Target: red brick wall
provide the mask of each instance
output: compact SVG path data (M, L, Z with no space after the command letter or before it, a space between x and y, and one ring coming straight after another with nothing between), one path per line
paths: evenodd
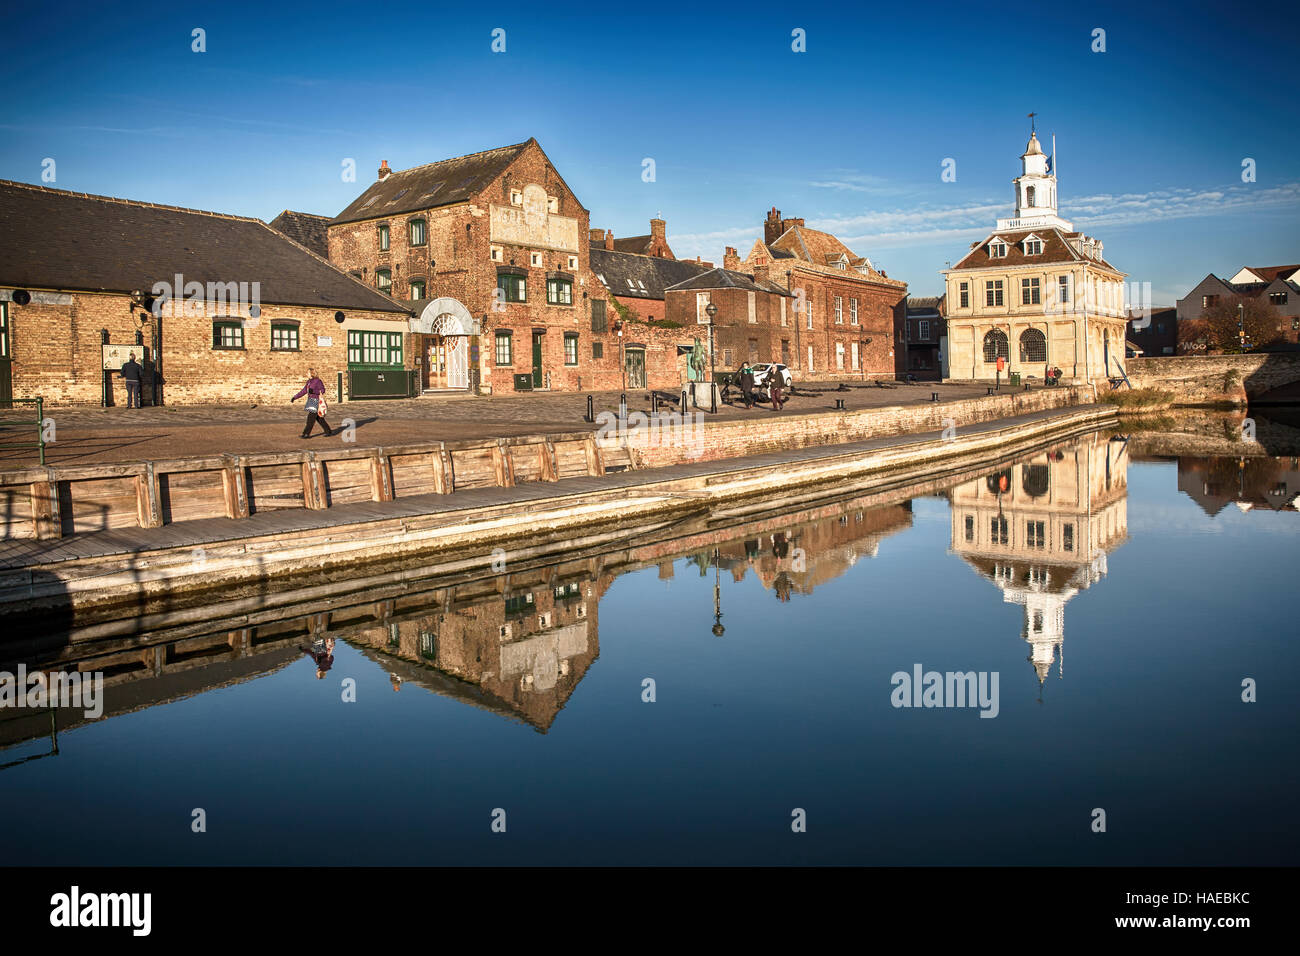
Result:
M366 283L375 285L375 269L390 268L395 299L409 299L409 282L414 275L426 278L426 298L454 297L485 325L480 341L481 381L486 391L512 392L514 374L532 373L532 331L542 328L542 367L553 389L577 390L619 386L607 384L621 378L617 337L612 328L613 310L608 333L592 333L590 297L606 292L589 268L590 215L550 164L542 150L533 143L471 202L452 206L334 226L329 229L330 261L347 271L360 270ZM560 200L558 214L578 219L577 251L555 251L502 244L503 262L492 262L488 204L509 204L510 190L535 182ZM512 265L527 270L527 303L507 303L503 312L492 311L497 285L497 265ZM571 306L546 304L546 272L561 271L574 275ZM508 329L512 334L512 364L508 368L495 366L495 331ZM426 219L428 244L424 250L409 248L408 221L418 216ZM565 364L564 332L578 334L578 365ZM389 222L391 249L385 253L379 253L377 224ZM603 358L593 359L592 342L603 343ZM530 252L541 252L541 266L532 267ZM567 267L570 254L578 256L578 269Z

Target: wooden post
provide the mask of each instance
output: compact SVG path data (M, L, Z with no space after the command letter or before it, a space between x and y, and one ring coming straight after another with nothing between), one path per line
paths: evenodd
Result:
M162 521L158 483L153 462L145 462L143 471L135 477L138 523L141 528L161 527Z
M315 510L321 510L327 507L327 492L322 463L316 459L314 453L306 452L302 467L303 471L303 494L305 507Z
M32 483L30 487L34 536L38 539L52 539L62 537L62 527L57 488L57 483L53 479L52 471L47 470L48 479Z
M452 457L446 448L445 442L439 442L433 463L435 492L441 494L450 494L454 489L454 474Z
M391 478L390 462L387 456L382 453L382 449L377 448L373 450L370 462L370 469L372 500L378 502L389 501L393 500L393 488Z
M543 459L543 478L547 481L558 481L558 462L554 441L548 437L541 443Z
M501 438L491 450L496 483L498 487L513 487L515 483L511 457L511 451L504 438Z
M604 468L599 448L596 443L594 435L588 437L585 441L584 445L588 469L588 474L592 476L602 476L604 473Z
M226 458L221 473L223 495L227 517L236 519L248 517L250 512L244 477L242 459Z
M542 481L556 481L553 444L548 438L540 442L536 443L539 461L539 476Z

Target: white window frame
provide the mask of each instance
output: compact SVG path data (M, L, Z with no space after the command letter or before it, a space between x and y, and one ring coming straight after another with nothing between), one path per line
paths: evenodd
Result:
M501 246L490 246L490 260L499 262L503 260L503 250Z
M530 266L540 268L543 264L543 258L541 253L537 252L530 252Z
M522 191L517 189L512 189L510 192L510 204L516 206L522 206Z
M843 308L842 297L837 295L838 296L834 296L835 320L835 324L843 325Z
M859 325L858 302L857 298L850 298L850 325Z

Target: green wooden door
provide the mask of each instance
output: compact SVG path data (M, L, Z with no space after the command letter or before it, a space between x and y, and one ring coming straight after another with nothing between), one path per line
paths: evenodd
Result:
M533 387L537 389L543 388L542 347L543 333L535 332L532 335L532 352L533 368L532 372L533 382Z

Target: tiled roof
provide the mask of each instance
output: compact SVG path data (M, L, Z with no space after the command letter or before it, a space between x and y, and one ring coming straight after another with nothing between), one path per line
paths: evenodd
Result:
M0 180L0 282L8 286L70 290L148 293L156 282L173 283L177 273L187 282L259 282L262 303L395 312L408 311L388 297L360 282L258 219L63 191Z
M1265 281L1270 282L1279 277L1284 276L1288 276L1292 273L1300 269L1300 264L1291 264L1293 265L1262 267L1246 267L1253 273Z
M614 251L646 255L654 237L649 235L627 237L620 239L614 239Z
M406 213L463 202L475 196L502 172L534 139L523 143L497 148L394 172L373 183L330 223L337 224Z
M1080 233L1063 233L1058 228L1037 229L996 232L974 245L969 253L953 267L952 271L983 269L996 265L1009 267L1023 265L1060 263L1067 262L1093 262L1113 271L1120 272L1103 259L1089 258L1076 251L1066 240L1079 237ZM1031 234L1043 240L1043 252L1035 255L1026 255L1021 242ZM1007 243L1007 256L994 259L988 255L988 245L995 237Z
M323 258L328 258L327 226L330 221L330 217L285 210L269 223L270 227L292 239Z
M870 266L867 258L858 256L836 237L828 233L798 225L793 225L767 247L775 257L796 259L827 268L836 268L832 263L839 261L841 257L847 260L853 272L872 280L889 282L898 280L890 280Z

